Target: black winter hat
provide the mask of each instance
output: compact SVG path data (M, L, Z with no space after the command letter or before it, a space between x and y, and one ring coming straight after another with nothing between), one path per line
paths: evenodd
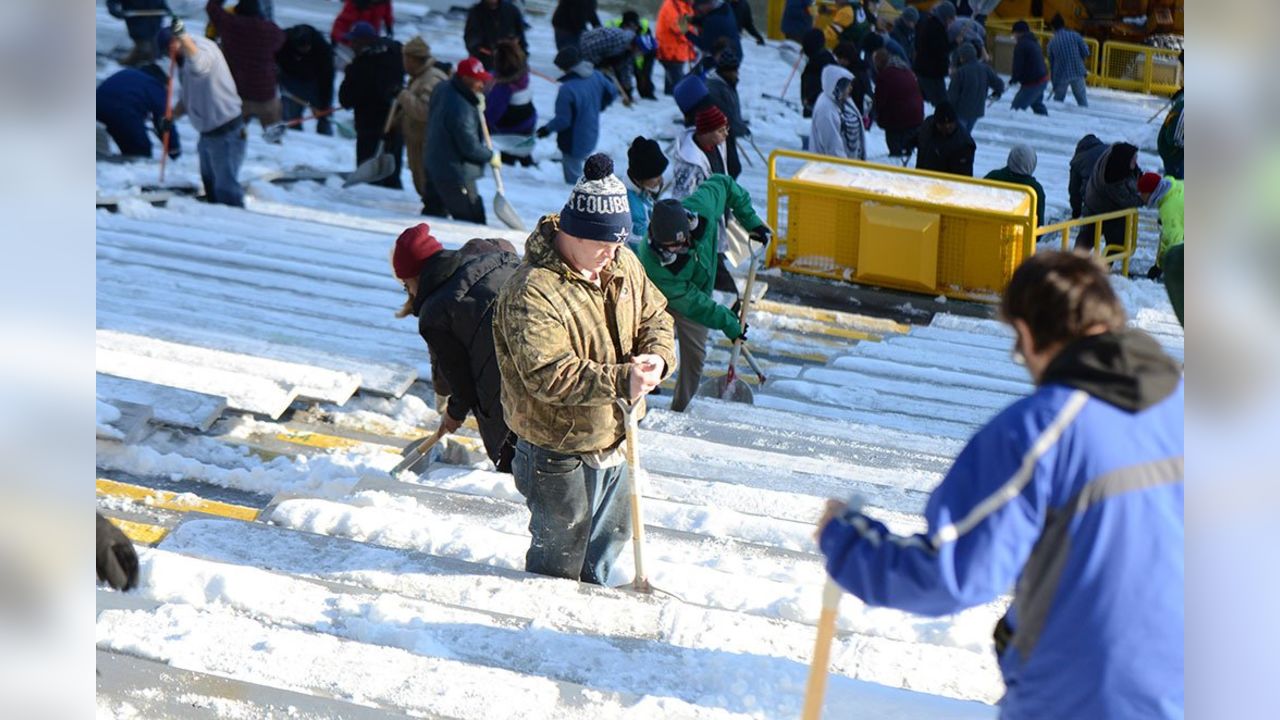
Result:
M634 180L639 181L659 177L664 173L668 165L668 161L657 142L642 136L637 136L633 141L628 151L628 175Z
M957 115L953 106L947 102L943 102L936 106L934 112L935 123L946 122L956 123L957 119Z
M668 198L655 203L650 218L648 233L650 243L656 247L669 252L678 252L686 249L692 244L692 224L687 210L679 200Z
M554 64L562 70L567 71L577 65L581 60L581 54L579 48L575 45L569 45L558 52L554 59Z
M806 56L812 57L825 48L825 36L822 30L818 28L810 28L802 38L802 50Z
M560 229L570 235L578 238L602 242L625 242L630 234L632 222L626 188L613 173L613 161L605 153L597 153L588 157L584 164L583 174L574 187L560 215Z
M1012 25L1012 33L1023 33L1030 32L1030 26L1025 20L1019 20Z

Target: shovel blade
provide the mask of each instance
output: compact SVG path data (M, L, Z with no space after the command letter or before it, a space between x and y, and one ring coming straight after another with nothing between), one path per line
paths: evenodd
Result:
M343 185L344 189L358 184L376 182L390 176L395 170L395 158L389 154L383 153L381 143L378 147L379 152L373 157L360 164L344 181Z
M499 193L494 196L494 211L496 216L508 227L515 230L526 230L525 226L518 214L508 201L504 195Z
M283 123L276 123L267 127L262 134L264 141L273 144L280 143L283 139L287 130L287 126Z
M700 385L697 394L698 396L711 397L728 401L746 404L754 404L754 394L750 386L739 378L735 378L730 385L726 376L705 379Z

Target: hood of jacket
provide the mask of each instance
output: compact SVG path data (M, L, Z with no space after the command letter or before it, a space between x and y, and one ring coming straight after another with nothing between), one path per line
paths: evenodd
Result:
M709 174L710 170L710 164L705 154L697 145L694 139L696 129L690 128L685 130L676 142L675 154L679 159L702 168Z
M1173 393L1181 380L1181 371L1177 363L1165 353L1151 336L1141 330L1125 329L1079 339L1064 348L1050 363L1041 379L1041 384L1060 384L1082 390L1097 398L1129 412L1138 412L1153 406Z
M821 86L823 94L829 96L839 104L840 99L839 92L843 90L842 81L845 86L853 81L853 74L839 64L832 64L823 68L821 76Z
M427 260L418 278L418 291L415 296L413 304L414 315L421 317L422 309L428 298L444 285L462 265L465 258L455 251L451 250L442 250Z
M502 268L513 269L518 263L515 255L504 252L492 252L476 255L468 255L455 251L444 251L432 258L435 263L429 261L419 278L419 293L415 300L415 313L420 319L420 327L445 327L449 321L448 308L462 300L491 273Z
M1075 154L1079 154L1096 147L1103 145L1103 141L1091 132L1079 140L1075 148Z

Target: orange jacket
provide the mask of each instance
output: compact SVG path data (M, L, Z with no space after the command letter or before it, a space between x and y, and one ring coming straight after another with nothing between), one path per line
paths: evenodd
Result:
M680 17L692 17L693 13L691 5L684 0L664 0L658 13L655 32L657 44L657 57L660 61L677 62L687 62L696 59L696 52L693 44L679 27Z

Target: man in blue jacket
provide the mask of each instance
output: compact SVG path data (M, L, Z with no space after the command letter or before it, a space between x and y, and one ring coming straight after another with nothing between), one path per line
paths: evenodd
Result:
M1016 41L1013 58L1010 84L1020 84L1019 89L1012 101L1012 110L1021 110L1030 107L1037 115L1049 115L1043 100L1049 77L1048 72L1038 39L1031 31L1027 22L1020 20L1013 25L1013 31Z
M995 600L1012 588L1013 603L995 631L996 650L1007 688L1001 706L1003 720L1077 718L1183 718L1184 389L1179 366L1144 332L1126 329L1126 313L1109 282L1106 270L1087 255L1042 251L1024 262L1015 272L1002 298L1001 316L1015 331L1013 351L1037 385L1036 391L1002 411L970 440L926 505L927 533L904 538L859 510L832 499L819 523L818 538L831 578L868 604L937 616Z
M566 184L575 185L581 176L585 159L595 151L599 137L599 114L619 95L616 86L582 57L577 46L569 45L556 54L555 64L567 74L561 77L555 107L555 116L536 132L538 138L543 138L557 131L557 144L562 154L563 173Z
M740 36L741 32L733 8L724 0L695 0L693 4L695 16L692 22L700 31L696 34L690 34L690 40L707 56L714 56L724 49L731 49L740 59L742 55Z
M145 122L150 117L156 137L162 137L167 126L171 128L168 152L170 159L176 159L181 153L177 129L165 120L167 76L156 64L147 64L138 69L126 68L105 79L98 87L96 93L96 119L105 125L108 133L119 148L122 155L129 156L151 157L152 146Z

